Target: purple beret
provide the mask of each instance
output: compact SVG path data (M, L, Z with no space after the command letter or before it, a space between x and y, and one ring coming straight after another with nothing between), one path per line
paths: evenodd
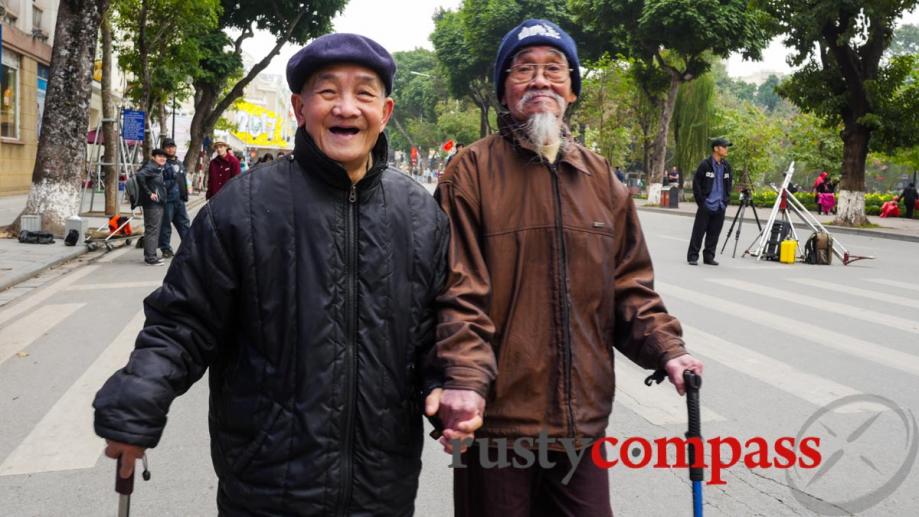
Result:
M396 65L389 52L376 42L364 36L347 33L331 33L319 37L293 55L288 62L286 73L288 84L292 92L298 93L312 73L328 65L342 63L352 63L367 67L377 73L385 86L387 96L391 93Z

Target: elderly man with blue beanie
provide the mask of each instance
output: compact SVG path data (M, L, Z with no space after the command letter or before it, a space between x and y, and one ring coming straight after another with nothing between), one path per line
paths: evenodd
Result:
M391 92L395 67L391 54L373 40L354 34L326 34L293 55L286 70L298 126L294 153L229 181L198 214L161 287L145 300L146 320L128 364L110 378L95 397L95 430L108 441L107 456L121 459L121 476L131 476L135 461L160 441L170 403L209 370L211 456L218 476L217 505L220 515L352 515L405 516L413 513L422 453L422 367L434 344L436 314L432 305L445 280L449 231L446 217L425 189L387 164L387 143L383 131L393 112Z
M581 92L581 78L575 41L551 21L535 19L522 22L502 39L495 63L495 86L503 109L499 116L500 133L472 143L448 165L435 195L450 219L451 236L448 283L439 299L437 341L432 360L443 373L442 387L429 396L426 411L439 416L455 460L454 493L456 516L505 517L539 515L612 516L606 461L592 461L591 446L606 435L614 392L614 349L646 369L664 369L679 393L683 393L682 372L688 368L702 374L702 363L686 353L679 321L668 313L655 289L651 259L629 191L615 176L607 160L574 141L564 123L564 114ZM467 422L470 412L483 412L484 421L468 451L456 451L463 428L456 422ZM466 405L437 403L462 398Z

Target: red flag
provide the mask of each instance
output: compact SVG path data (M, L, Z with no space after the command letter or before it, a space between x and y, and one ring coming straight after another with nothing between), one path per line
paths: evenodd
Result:
M454 146L454 142L452 139L448 139L443 145L443 150L449 152Z
M417 162L418 158L418 151L416 147L412 146L411 148L411 152L410 154L412 163L413 162Z

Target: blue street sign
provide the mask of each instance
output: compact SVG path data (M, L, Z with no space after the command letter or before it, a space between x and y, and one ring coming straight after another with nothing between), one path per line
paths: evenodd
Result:
M144 123L145 113L142 111L128 110L123 110L122 136L125 140L144 141Z

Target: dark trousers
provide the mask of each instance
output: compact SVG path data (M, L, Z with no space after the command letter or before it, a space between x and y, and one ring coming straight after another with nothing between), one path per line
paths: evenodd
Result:
M180 200L172 202L166 202L159 235L159 248L164 251L171 250L171 243L172 225L174 225L181 241L185 238L190 226L190 220L186 209L185 202Z
M713 260L716 253L717 243L723 226L725 215L725 209L712 212L703 205L698 208L693 225L692 234L687 255L687 260L691 261L698 260L700 248L702 248L703 236L705 241L703 252L702 250L704 260Z
M550 451L548 459L556 464L553 468L545 469L536 464L526 468L483 468L480 461L480 448L474 445L463 456L464 469L454 468L454 501L456 517L579 517L583 516L600 517L612 517L609 488L608 471L592 463L590 450L585 451L576 470L566 486L562 481L570 471L571 463L564 452ZM497 461L497 449L489 448L489 461ZM518 458L510 448L507 452L508 462Z
M144 234L143 238L144 244L144 257L146 262L151 262L157 260L157 251L159 234L164 212L164 205L151 203L143 207L144 225Z
M906 214L905 217L908 218L912 219L915 207L915 200L906 200L905 203Z

